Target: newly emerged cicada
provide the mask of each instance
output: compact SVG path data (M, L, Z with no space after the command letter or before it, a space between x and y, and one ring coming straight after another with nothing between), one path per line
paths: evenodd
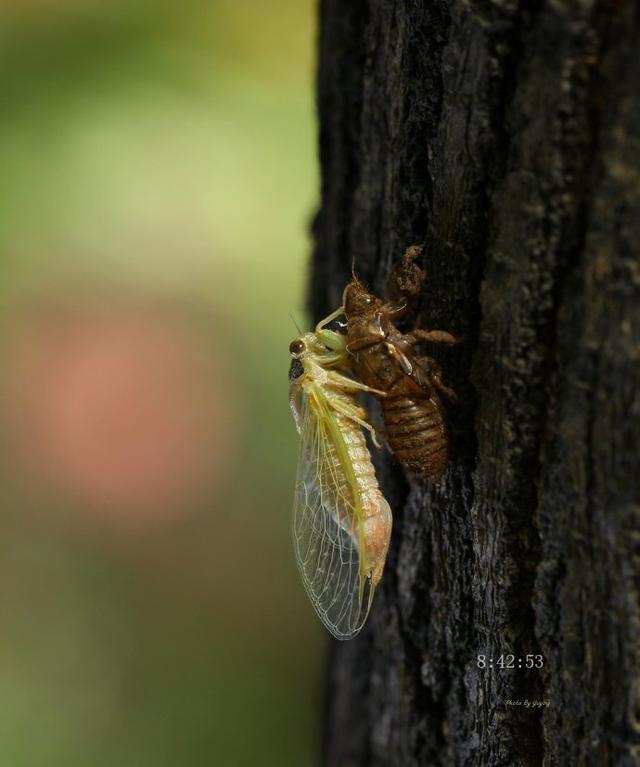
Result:
M392 519L390 507L379 489L363 429L376 436L364 410L355 400L355 392L364 391L384 395L344 375L349 363L345 336L326 327L340 314L335 312L316 326L315 332L305 333L291 343L290 404L301 439L293 513L293 540L296 558L307 593L321 621L337 639L349 639L357 634L367 618L375 589L381 578L390 538Z

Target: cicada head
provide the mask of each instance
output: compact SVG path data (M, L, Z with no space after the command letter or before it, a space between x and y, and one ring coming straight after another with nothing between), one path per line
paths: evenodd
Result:
M315 335L311 333L306 333L292 341L289 347L289 351L292 359L289 371L289 381L300 379L304 372L309 370L318 353L319 342Z
M303 424L303 415L302 411L303 401L303 393L302 386L305 369L310 352L310 341L309 334L305 334L291 342L289 349L292 358L288 374L289 382L289 404L295 420L297 430L300 432Z
M294 360L301 360L307 351L307 345L303 337L301 337L291 342L289 347L289 351L291 355Z
M307 337L308 333L303 336L298 338L291 342L289 349L292 358L289 370L288 377L290 382L294 382L301 378L305 371L305 361L308 356L310 351Z
M313 371L317 372L318 367L325 369L346 364L346 337L340 333L322 327L317 333L306 333L291 342L289 349L292 359L289 374L289 379L299 378L304 372L313 375Z
M325 349L315 334L308 332L292 341L289 347L289 351L292 358L293 362L298 362L304 367L309 358L314 357L319 352Z
M343 294L343 303L345 315L349 318L366 314L382 306L383 302L375 296L367 291L363 285L357 279L353 279L346 287Z

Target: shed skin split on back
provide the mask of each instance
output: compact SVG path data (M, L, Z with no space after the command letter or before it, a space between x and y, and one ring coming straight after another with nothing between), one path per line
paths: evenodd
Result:
M391 300L386 302L371 293L354 277L344 290L342 307L347 318L347 349L354 359L357 373L364 384L385 393L380 399L390 449L408 471L418 477L438 484L442 477L449 457L449 443L441 397L456 400L455 392L443 383L441 366L433 357L416 354L415 346L422 343L453 345L460 341L447 331L415 329L408 333L401 333L393 322L403 317L418 297L427 273L416 264L422 253L418 246L409 247L390 275L388 290Z

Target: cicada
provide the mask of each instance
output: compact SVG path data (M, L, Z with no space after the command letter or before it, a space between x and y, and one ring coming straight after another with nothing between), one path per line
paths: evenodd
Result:
M392 301L386 302L369 292L355 277L344 289L342 309L348 322L347 347L352 357L359 378L368 385L385 393L380 399L389 447L401 463L413 474L436 484L441 480L448 458L448 439L441 397L456 401L455 392L443 383L441 366L432 356L416 354L415 347L421 343L452 345L459 343L459 339L446 331L414 329L408 333L401 333L393 323L406 313L408 307L418 294L426 275L415 262L423 255L420 248L411 246L391 274L388 289Z
M355 400L355 394L362 391L385 395L347 376L349 360L345 336L327 326L340 315L338 310L318 324L313 332L305 333L291 343L290 404L301 439L293 511L293 544L298 565L306 591L321 621L336 638L343 640L354 637L362 627L368 615L374 593L382 575L391 533L392 517L389 505L380 491L363 430L369 431L375 442L375 432L368 420L366 412Z

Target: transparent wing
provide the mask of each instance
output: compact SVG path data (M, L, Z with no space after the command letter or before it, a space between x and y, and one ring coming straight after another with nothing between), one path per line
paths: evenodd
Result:
M366 620L374 591L369 573L364 572L364 544L362 532L362 505L345 444L334 415L320 391L314 396L302 397L301 440L293 513L293 541L297 561L308 596L324 625L337 639L348 639L356 635Z

